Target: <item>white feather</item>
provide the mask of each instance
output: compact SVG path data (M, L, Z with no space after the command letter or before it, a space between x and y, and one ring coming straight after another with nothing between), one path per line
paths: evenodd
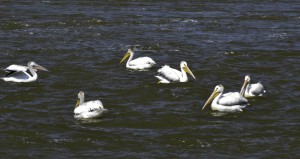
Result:
M224 89L223 85L217 85L214 90L214 91L211 95L207 101L204 105L202 109L203 110L212 100L211 106L212 110L214 110L222 112L236 112L243 111L243 109L247 106L248 102L248 100L243 97L239 92L231 92L224 94L223 93Z
M169 81L162 76L154 76L159 79L159 83L165 83L166 84L167 83L171 83Z
M263 85L261 83L258 83L254 84L250 84L246 87L245 96L246 97L252 97L259 96L263 96L266 92L264 89Z
M28 67L26 66L11 64L13 65L11 65L4 69L4 71L10 72L9 71L23 72L27 71Z
M128 59L126 64L126 68L137 70L139 70L148 69L152 67L156 64L154 60L153 60L149 57L141 57L134 59L133 60L134 52L130 49L129 48L127 52L121 61L122 63L124 59L125 61L125 56L126 58L129 53L129 59Z
M195 77L188 67L186 62L185 61L181 61L180 66L181 71L177 70L172 68L167 65L166 65L159 69L158 70L159 75L155 76L155 77L159 79L159 83L163 83L180 82L187 82L188 80L188 76L187 78L186 70L195 80Z
M16 82L29 82L36 81L38 77L37 72L36 74L37 69L43 70L44 71L48 71L48 70L32 61L28 63L28 66L16 65L15 64L11 65L3 70L8 73L2 78L1 79L5 81Z
M244 96L248 98L248 97L252 97L263 96L266 92L263 85L259 82L255 84L251 84L251 79L249 75L246 75L245 78L244 83L241 89L241 92L240 93L244 95Z
M80 91L78 94L78 100L79 100L75 107L74 112L74 118L77 119L81 119L96 118L101 117L103 113L107 111L108 110L104 108L102 103L100 100L96 100L92 101L84 102L84 92Z
M180 76L181 72L168 66L169 65L166 65L164 66L158 70L158 73L162 75L164 78L165 79L171 81L178 81L180 80Z
M247 99L246 99L238 92L229 92L224 94L223 94L219 100L218 102L219 104L227 106L238 105L242 103L246 103L248 102Z
M133 60L132 60L128 63L131 65L148 65L146 64L151 65L155 65L156 63L149 57L141 57L137 58Z
M101 102L102 101L96 100L94 101L92 101L86 102L80 105L74 109L74 118L78 119L82 119L93 118L101 117L103 113L107 111L108 110L104 108Z

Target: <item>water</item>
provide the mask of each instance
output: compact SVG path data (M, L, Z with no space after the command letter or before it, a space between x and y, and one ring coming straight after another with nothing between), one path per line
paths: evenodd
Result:
M263 1L191 1L82 1L63 2L62 1L2 1L0 7L0 55L1 69L13 63L23 65L33 60L52 72L39 72L38 82L22 84L0 82L0 110L1 158L89 158L93 157L112 158L223 158L260 157L296 158L300 156L299 127L299 62L300 38L299 40L300 4L295 0L283 2L267 0ZM251 104L243 113L222 114L208 110L200 110L216 84L225 85L225 91L240 91L245 74L250 74L253 82L261 81L268 92L266 97L249 100ZM87 100L100 99L109 111L100 119L77 121L73 119L73 111L77 97L77 93L81 90L85 92ZM186 60L197 79L188 82L165 85L158 85L155 77L157 69L165 63L177 69L181 60ZM128 48L134 49L137 56L151 56L157 63L156 67L148 71L131 71L125 69L125 64L118 64Z

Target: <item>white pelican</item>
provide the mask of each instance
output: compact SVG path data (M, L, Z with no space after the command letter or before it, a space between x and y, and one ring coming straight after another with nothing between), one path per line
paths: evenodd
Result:
M80 91L78 94L78 97L77 102L75 106L74 113L74 118L77 119L83 119L94 118L101 117L103 113L107 111L108 110L104 108L101 101L100 100L96 100L92 101L84 102L84 92Z
M140 57L133 60L132 59L134 55L134 52L130 49L129 48L127 52L124 56L120 62L120 65L128 56L129 58L126 64L126 68L137 70L141 70L146 69L153 67L156 63L149 57Z
M266 92L264 89L263 85L259 82L255 84L250 84L250 77L251 76L247 75L245 77L244 83L241 89L240 94L245 97L248 98L248 97L252 97L263 96L264 92L265 94Z
M204 105L202 109L203 110L212 100L212 102L211 106L212 110L216 110L222 112L235 112L244 111L241 109L245 108L248 102L248 100L243 97L239 92L231 92L223 94L224 89L223 85L217 85L209 98Z
M4 81L19 82L29 82L36 81L38 77L37 73L36 72L37 70L48 71L47 69L43 67L32 61L28 63L28 66L14 65L16 64L11 65L5 69L4 70L5 72L9 72L2 78Z
M181 71L179 71L170 67L167 65L164 66L158 70L159 75L155 76L155 77L159 79L159 82L157 83L162 83L179 82L187 82L188 80L187 74L185 73L189 73L194 79L196 79L195 77L189 68L186 62L185 61L181 61L180 65Z

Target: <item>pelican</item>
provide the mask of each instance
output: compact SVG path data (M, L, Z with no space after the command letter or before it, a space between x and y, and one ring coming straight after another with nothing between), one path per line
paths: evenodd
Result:
M47 69L43 67L32 61L30 62L29 62L27 66L18 65L12 64L14 65L11 65L5 69L3 70L8 73L1 79L5 81L18 82L32 82L37 80L38 76L36 72L37 70L48 71Z
M124 56L120 62L120 65L128 56L129 58L126 64L126 68L137 70L141 70L146 69L153 67L153 65L155 65L156 64L154 60L153 60L149 57L140 57L133 60L132 59L134 55L134 52L130 49L129 48L127 52Z
M259 82L255 84L250 84L250 76L248 75L246 75L244 81L244 83L241 89L240 94L245 97L247 98L252 97L263 96L264 92L265 94L266 92L264 89L263 85Z
M77 119L83 119L94 118L101 117L103 113L107 111L108 110L104 108L102 103L100 100L96 100L92 101L84 102L84 92L80 91L78 94L78 97L77 102L75 106L74 113L74 118Z
M155 76L155 77L159 79L159 82L157 83L162 83L179 82L187 82L188 80L187 74L185 73L189 73L194 79L196 79L195 77L189 68L186 62L185 61L181 61L180 65L181 71L177 70L172 68L167 65L164 66L158 70L159 75Z
M231 92L223 94L224 88L224 86L222 85L217 85L209 98L204 105L202 109L203 111L207 105L212 102L211 106L212 110L216 110L222 112L238 112L243 111L242 108L243 110L246 106L248 102L248 100L243 97L239 92Z

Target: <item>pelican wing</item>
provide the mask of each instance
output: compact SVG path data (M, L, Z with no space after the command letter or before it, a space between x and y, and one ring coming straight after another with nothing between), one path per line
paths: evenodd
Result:
M180 76L181 72L168 66L169 65L167 65L163 66L160 70L159 68L158 73L165 77L168 80L174 81L178 81L180 80Z
M91 101L84 103L76 108L74 110L74 118L78 119L82 119L95 118L100 117L103 113L107 111L108 110L104 108L101 102L102 101L96 100L98 101Z
M250 91L251 91L253 95L258 96L264 94L262 93L266 93L265 92L263 85L261 83L257 83L255 84L251 84L250 87Z
M8 73L5 75L5 78L10 78L11 77L15 79L22 80L27 80L31 77L25 72L18 72L12 71Z
M82 104L75 109L74 108L74 113L76 114L80 114L86 112L92 112L96 110L103 109L103 106L101 101L97 100L93 101L86 102Z
M9 72L13 71L16 72L23 72L27 71L28 67L26 66L11 64L13 65L11 65L8 67L4 69L4 71Z
M170 83L168 80L161 76L154 76L159 79L159 83Z
M147 57L141 57L137 58L133 60L132 59L129 63L129 65L142 65L147 64L154 65L155 63L151 58Z
M226 93L222 95L218 102L219 104L227 106L239 105L243 105L248 103L248 100L243 97L243 96L239 94L241 93L235 92L228 92L230 93Z

